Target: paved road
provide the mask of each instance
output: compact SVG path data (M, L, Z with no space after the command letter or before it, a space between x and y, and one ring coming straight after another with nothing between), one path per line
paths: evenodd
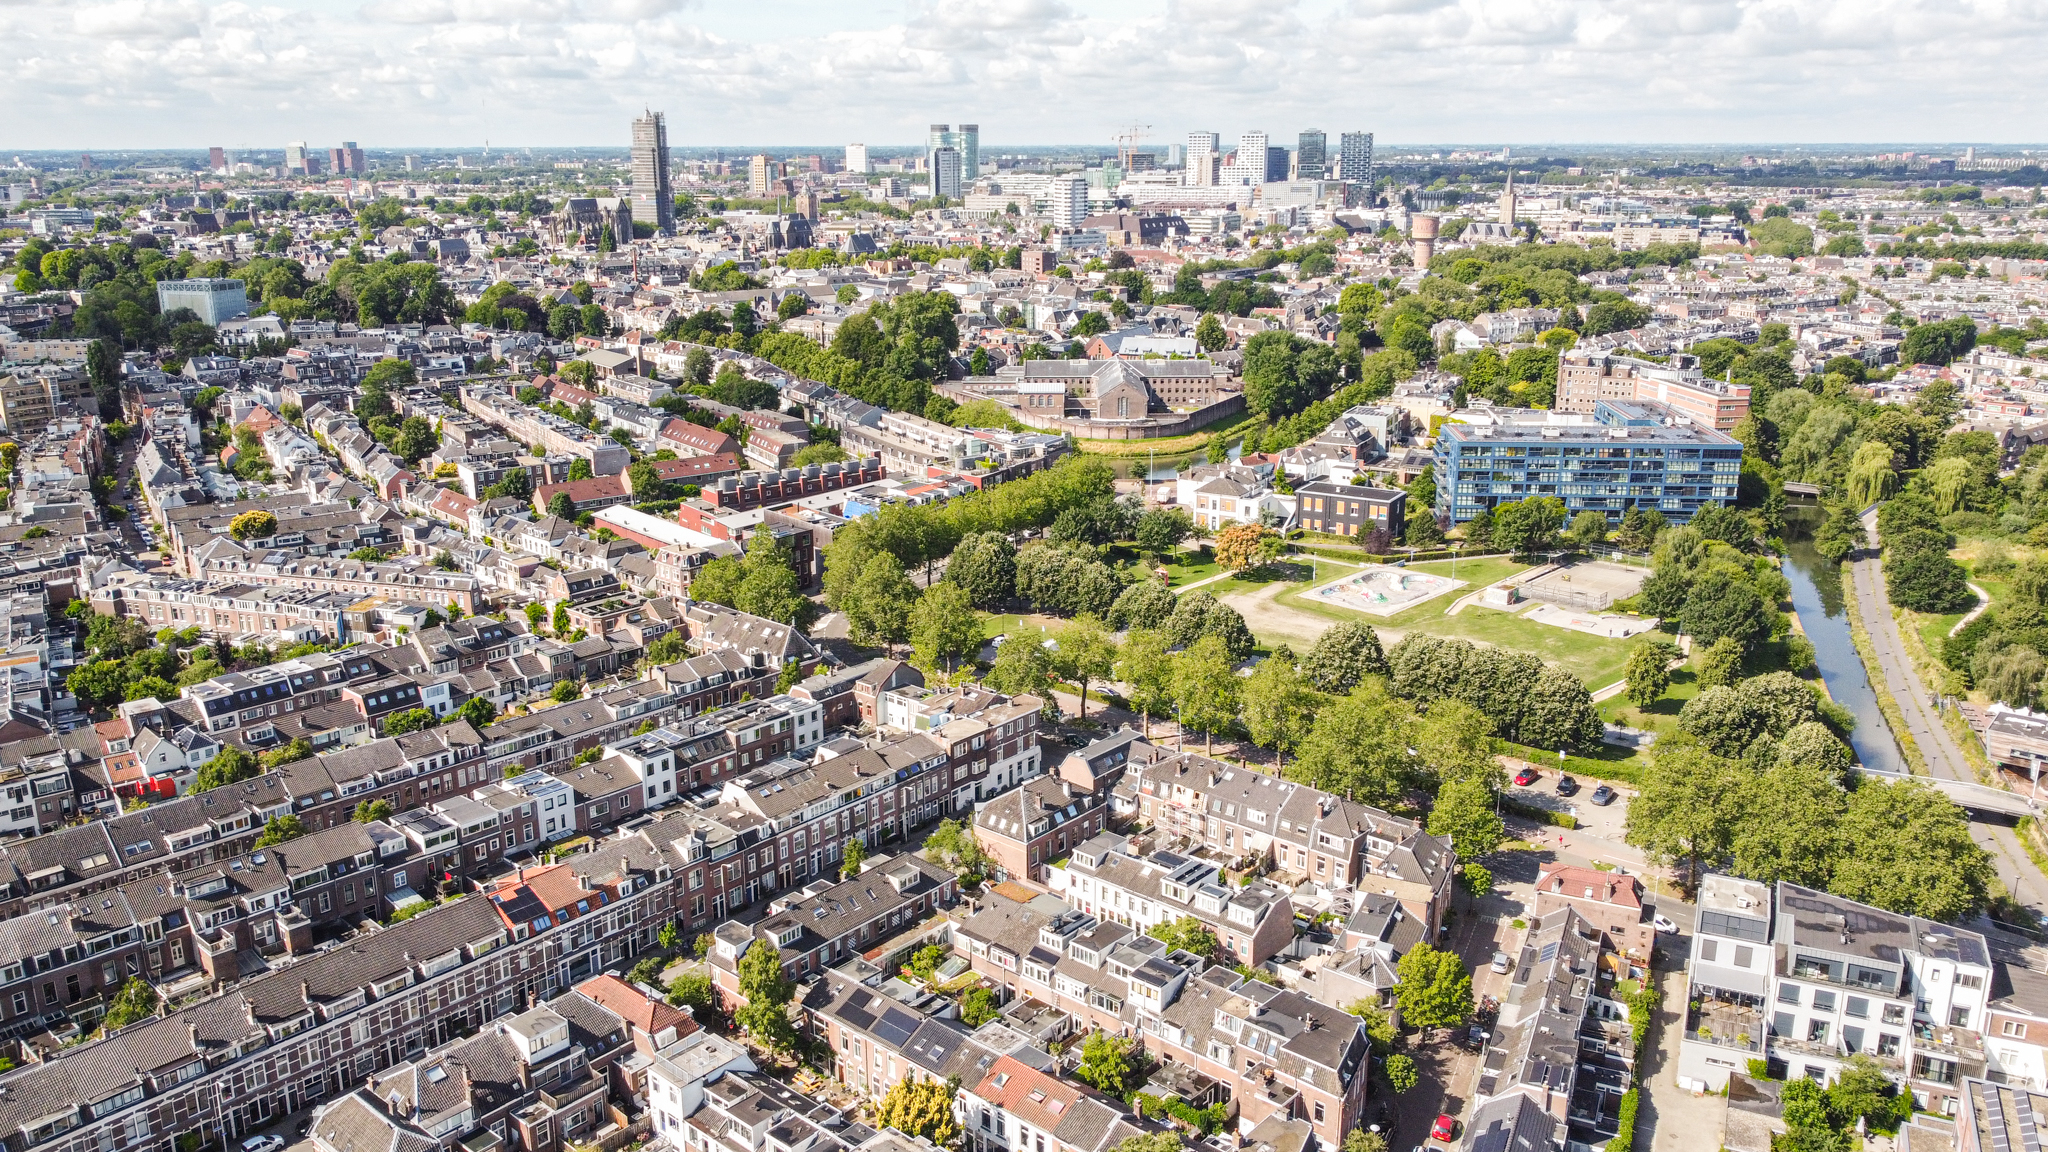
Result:
M1925 759L1932 776L1974 783L1978 779L1959 745L1942 722L1907 653L1889 606L1880 560L1875 557L1855 560L1850 567L1858 613L1868 634L1886 686L1905 718L1907 732L1893 735L1913 741ZM2032 864L2011 827L1979 820L1971 823L1972 837L1991 853L2002 882L2017 900L2038 911L2048 910L2048 883Z

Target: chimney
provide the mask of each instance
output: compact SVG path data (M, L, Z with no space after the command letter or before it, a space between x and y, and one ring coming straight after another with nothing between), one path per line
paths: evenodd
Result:
M301 989L302 1001L310 1006L312 1002L310 998L310 984L306 981L301 981Z
M187 1024L189 1037L192 1048L196 1051L201 1048L201 1042L199 1036L199 1031L195 1023L188 1021Z

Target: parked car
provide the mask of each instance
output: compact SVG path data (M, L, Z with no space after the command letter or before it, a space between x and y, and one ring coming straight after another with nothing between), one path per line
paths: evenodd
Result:
M1677 932L1677 925L1665 915L1659 914L1653 917L1653 929L1658 933L1670 934Z
M1596 788L1590 797L1592 803L1598 806L1605 806L1611 804L1618 794L1609 786L1603 784Z
M1513 777L1513 783L1518 786L1529 786L1540 778L1540 773L1533 767L1525 767Z
M1449 1114L1440 1114L1436 1119L1432 1127L1430 1134L1431 1139L1449 1142L1455 1138L1457 1127L1457 1120Z
M1510 971L1512 964L1511 958L1504 952L1495 952L1491 962L1491 970L1496 973L1504 974Z
M1555 787L1555 791L1559 795L1568 797L1574 795L1581 788L1571 775L1561 775Z
M274 1152L285 1147L287 1142L282 1136L271 1134L265 1134L251 1137L243 1141L240 1146L243 1152Z

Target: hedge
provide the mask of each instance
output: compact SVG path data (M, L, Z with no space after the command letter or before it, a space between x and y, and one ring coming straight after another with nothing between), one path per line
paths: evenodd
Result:
M1577 830L1576 818L1570 813L1551 810L1503 799L1501 805L1503 809L1529 819L1568 830Z
M1618 1134L1605 1145L1605 1152L1631 1152L1638 1107L1638 1088L1630 1087L1622 1097L1618 1112Z

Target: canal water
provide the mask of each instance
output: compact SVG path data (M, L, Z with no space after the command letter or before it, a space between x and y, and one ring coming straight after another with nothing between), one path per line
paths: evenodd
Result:
M1806 634L1814 646L1818 668L1831 697L1853 715L1856 723L1849 739L1859 761L1870 770L1903 774L1909 771L1880 710L1863 663L1853 644L1842 590L1843 570L1814 551L1809 535L1792 538L1788 532L1787 561L1783 569L1791 587L1791 600Z

